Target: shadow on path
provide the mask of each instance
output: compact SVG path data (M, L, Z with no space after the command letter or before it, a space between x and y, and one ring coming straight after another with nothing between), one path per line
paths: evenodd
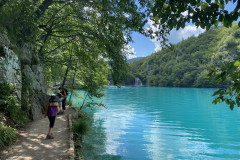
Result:
M54 139L46 139L46 135L48 131L49 123L48 118L44 118L40 120L31 122L25 127L24 131L21 131L19 138L17 142L0 153L0 159L3 160L46 160L50 159L57 160L64 160L69 159L69 131L67 115L74 112L74 108L68 108L64 115L60 115L56 117L55 125L53 131Z

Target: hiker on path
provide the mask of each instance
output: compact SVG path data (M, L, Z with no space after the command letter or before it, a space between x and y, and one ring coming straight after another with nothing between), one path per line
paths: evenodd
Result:
M63 94L62 95L62 113L63 115L66 108L66 100L67 94L67 90L61 87L57 88L59 89L59 93Z
M62 104L63 96L61 93L57 93L58 102L59 108L59 114L63 114Z
M59 108L58 104L58 100L56 96L57 95L51 95L51 96L47 105L44 117L45 119L47 115L50 123L49 127L49 131L46 137L46 139L52 139L54 138L52 133L55 122L55 119L57 115Z

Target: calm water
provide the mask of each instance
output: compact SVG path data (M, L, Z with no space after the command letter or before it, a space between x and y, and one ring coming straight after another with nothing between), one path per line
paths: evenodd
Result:
M213 89L172 88L146 87L124 87L120 88L114 87L109 87L106 91L106 96L101 100L107 105L107 109L103 108L96 110L92 113L95 120L93 124L94 130L90 131L88 136L85 137L84 143L85 149L84 156L86 160L96 159L97 160L103 159L124 160L155 160L198 159L204 159L208 160L215 159L219 160L232 159L240 159L240 112L237 108L232 111L225 104L215 105L211 104Z

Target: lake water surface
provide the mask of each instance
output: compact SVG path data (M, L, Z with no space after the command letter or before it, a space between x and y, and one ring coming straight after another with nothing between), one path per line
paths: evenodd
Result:
M226 104L214 105L211 103L213 99L212 95L215 89L172 88L148 87L125 87L119 88L110 86L106 90L106 96L101 100L106 104L107 108L101 108L92 112L94 117L93 130L85 137L84 144L85 151L83 154L86 160L96 159L97 160L105 159L122 160L165 160L188 159L204 159L208 160L215 159L219 160L232 159L240 159L240 111L236 107L232 112Z

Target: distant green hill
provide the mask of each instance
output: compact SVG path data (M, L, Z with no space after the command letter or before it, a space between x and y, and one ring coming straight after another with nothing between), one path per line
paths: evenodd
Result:
M128 63L132 63L142 59L146 57L137 57L135 58L134 58L127 60Z
M202 34L197 37L191 37L175 45L175 51L168 49L164 49L136 62L131 63L128 76L122 83L129 85L134 85L136 77L140 78L144 85L151 86L178 87L223 87L227 85L227 81L225 84L216 84L216 82L209 82L208 79L202 78L207 74L209 69L212 65L219 66L227 62L240 57L240 29L235 23L232 28L224 28L224 27L212 29Z

